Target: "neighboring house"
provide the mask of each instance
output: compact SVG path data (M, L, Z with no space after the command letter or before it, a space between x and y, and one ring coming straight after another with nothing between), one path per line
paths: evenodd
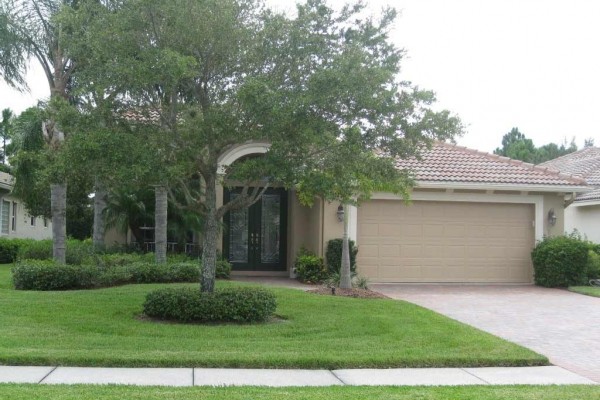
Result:
M39 217L34 217L29 215L23 203L11 193L13 185L13 180L12 176L4 172L0 172L0 237L16 238L49 239L52 237L52 229L51 220Z
M371 199L349 210L350 236L359 246L357 262L359 273L374 282L533 283L533 271L530 254L536 242L546 236L564 233L564 196L588 189L584 180L534 165L445 143L436 143L431 150L424 152L420 160L398 160L398 169L413 170L417 185L411 194L411 203L407 204L399 197L390 193L375 193ZM294 261L300 249L305 248L323 257L328 240L342 237L343 225L338 215L339 203L316 200L312 207L301 206L294 189L269 188L257 203L247 209L229 213L224 219L220 250L232 264L235 275L294 276ZM218 159L221 169L246 156L267 153L269 143L249 142L232 147ZM237 194L236 190L218 189L217 206L221 205Z
M600 148L596 147L587 147L580 150L544 163L539 165L554 169L563 173L569 174L585 180L587 184L593 188L591 191L575 193L565 210L565 232L570 233L575 229L590 240L600 244Z

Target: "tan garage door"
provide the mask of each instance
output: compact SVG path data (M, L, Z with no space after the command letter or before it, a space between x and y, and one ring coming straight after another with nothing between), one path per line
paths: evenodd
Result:
M361 205L358 209L358 239L359 251L357 261L359 273L376 282L471 282L494 283L530 283L532 279L531 250L534 244L534 206L530 204L513 204L415 201L409 206L400 201L388 200L372 200Z

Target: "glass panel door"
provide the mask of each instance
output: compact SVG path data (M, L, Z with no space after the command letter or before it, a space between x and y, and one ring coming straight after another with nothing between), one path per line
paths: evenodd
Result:
M224 219L225 229L223 237L223 253L232 264L234 270L273 271L286 269L286 244L287 192L283 189L268 189L263 195L261 199L249 208L228 213ZM237 197L241 189L234 189L225 192L224 199L227 203Z

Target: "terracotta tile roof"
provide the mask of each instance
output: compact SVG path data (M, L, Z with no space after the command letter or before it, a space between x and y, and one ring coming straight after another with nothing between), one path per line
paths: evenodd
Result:
M586 192L582 194L578 194L575 200L575 202L587 202L592 201L597 202L595 201L600 201L600 188L590 191L591 192Z
M600 147L588 147L583 149L541 164L540 166L548 167L559 171L568 174L584 179L589 185L596 186L600 186Z
M537 166L508 158L462 147L447 143L436 142L432 148L423 152L420 160L414 158L397 161L397 168L413 170L414 178L419 182L479 183L500 184L520 186L542 185L563 186L585 186L584 180L548 168Z

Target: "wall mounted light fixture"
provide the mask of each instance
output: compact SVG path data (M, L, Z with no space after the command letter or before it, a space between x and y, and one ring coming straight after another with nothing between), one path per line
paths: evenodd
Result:
M337 214L338 221L340 222L344 221L344 215L345 213L343 205L340 204L337 209L336 216Z
M553 208L548 211L548 217L547 215L548 221L548 222L551 226L555 226L555 225L557 221L557 217Z

